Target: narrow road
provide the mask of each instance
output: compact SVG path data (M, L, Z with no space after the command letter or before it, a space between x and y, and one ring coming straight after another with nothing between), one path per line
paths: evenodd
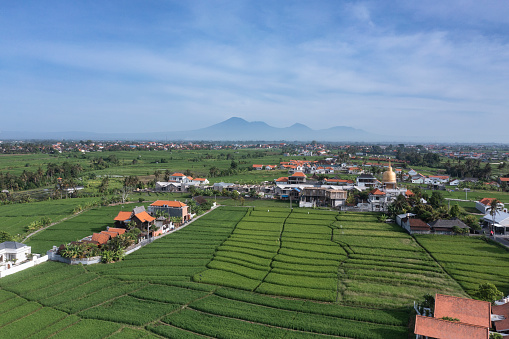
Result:
M495 237L491 236L489 238L503 245L508 248L509 248L509 239L500 237L499 236Z

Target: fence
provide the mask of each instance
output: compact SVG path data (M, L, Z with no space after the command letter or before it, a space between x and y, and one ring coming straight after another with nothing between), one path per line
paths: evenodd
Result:
M0 278L22 271L28 268L32 267L48 260L48 255L38 258L34 257L34 259L28 262L18 265L13 265L11 268L0 271Z

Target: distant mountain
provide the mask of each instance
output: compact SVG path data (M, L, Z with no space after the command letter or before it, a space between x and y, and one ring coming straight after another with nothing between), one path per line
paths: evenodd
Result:
M233 117L224 121L208 127L195 130L174 132L132 133L101 133L79 132L0 132L0 140L13 140L46 139L60 140L64 139L73 140L146 140L199 141L310 141L314 140L328 142L371 142L388 140L388 136L375 135L362 130L344 126L337 126L324 129L314 130L303 124L295 123L289 127L281 128L273 127L262 121L249 122L239 117Z
M325 129L314 130L300 123L296 123L289 127L281 128L274 127L260 121L249 122L241 118L233 117L232 118L208 127L192 131L172 133L172 139L193 140L205 140L218 141L222 140L243 141L251 140L256 141L310 141L314 140L321 141L337 142L344 141L373 141L382 139L383 137L368 133L362 130L343 126L338 126Z

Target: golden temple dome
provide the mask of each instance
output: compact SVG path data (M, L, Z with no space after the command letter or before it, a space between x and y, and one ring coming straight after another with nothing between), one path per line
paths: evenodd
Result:
M385 183L396 183L396 175L394 171L392 169L390 162L389 163L389 167L387 171L383 172L383 177L382 182Z

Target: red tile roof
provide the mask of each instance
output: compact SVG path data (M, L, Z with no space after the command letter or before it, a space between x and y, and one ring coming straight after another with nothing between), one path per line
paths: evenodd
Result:
M385 193L381 191L378 188L370 192L371 195L385 195Z
M255 168L263 168L264 165L258 164L253 164L252 167Z
M509 178L505 178L501 177L500 178L499 177L500 181L505 182L509 182Z
M185 177L185 175L181 173L180 173L176 172L178 173L173 173L172 176L175 177L176 176L181 177Z
M102 234L107 234L112 238L116 237L116 235L117 237L119 233L118 232L110 231L101 231Z
M410 218L409 221L410 228L413 230L425 230L429 231L430 230L430 226L427 223L420 219L416 218Z
M172 201L162 200L158 200L153 203L149 206L170 207L179 208L187 206L186 204L179 201Z
M288 177L281 177L275 180L277 182L288 182Z
M491 305L489 302L471 299L438 294L436 294L435 301L435 318L450 317L459 319L461 322L486 327L490 327L491 323L490 317L491 313Z
M460 322L443 320L437 318L421 316L417 315L416 318L414 333L425 336L444 339L463 339L467 338L472 339L488 339L489 333L489 328L475 325L467 324Z
M502 315L506 318L503 320L493 322L494 326L497 331L502 331L509 330L509 303L505 303L507 304L500 305L496 305L492 306L492 313L498 315Z
M96 242L101 245L105 244L110 238L110 235L102 233L93 233L92 238L91 240Z
M130 212L120 211L117 216L117 217L114 218L115 221L125 221L130 219L132 214L132 212Z
M194 178L194 181L204 181L207 179L203 178Z
M151 216L145 211L144 211L134 215L142 222L151 222L157 219Z
M495 201L495 198L484 198L479 201L479 202L484 205L487 206L491 204L494 199Z
M415 195L411 190L408 190L405 192L406 196L409 196L407 197Z
M306 177L306 175L304 173L300 172L296 172L289 177Z
M120 234L124 234L126 231L126 229L120 228L115 228L111 227L107 230L110 232L117 232L120 236Z

